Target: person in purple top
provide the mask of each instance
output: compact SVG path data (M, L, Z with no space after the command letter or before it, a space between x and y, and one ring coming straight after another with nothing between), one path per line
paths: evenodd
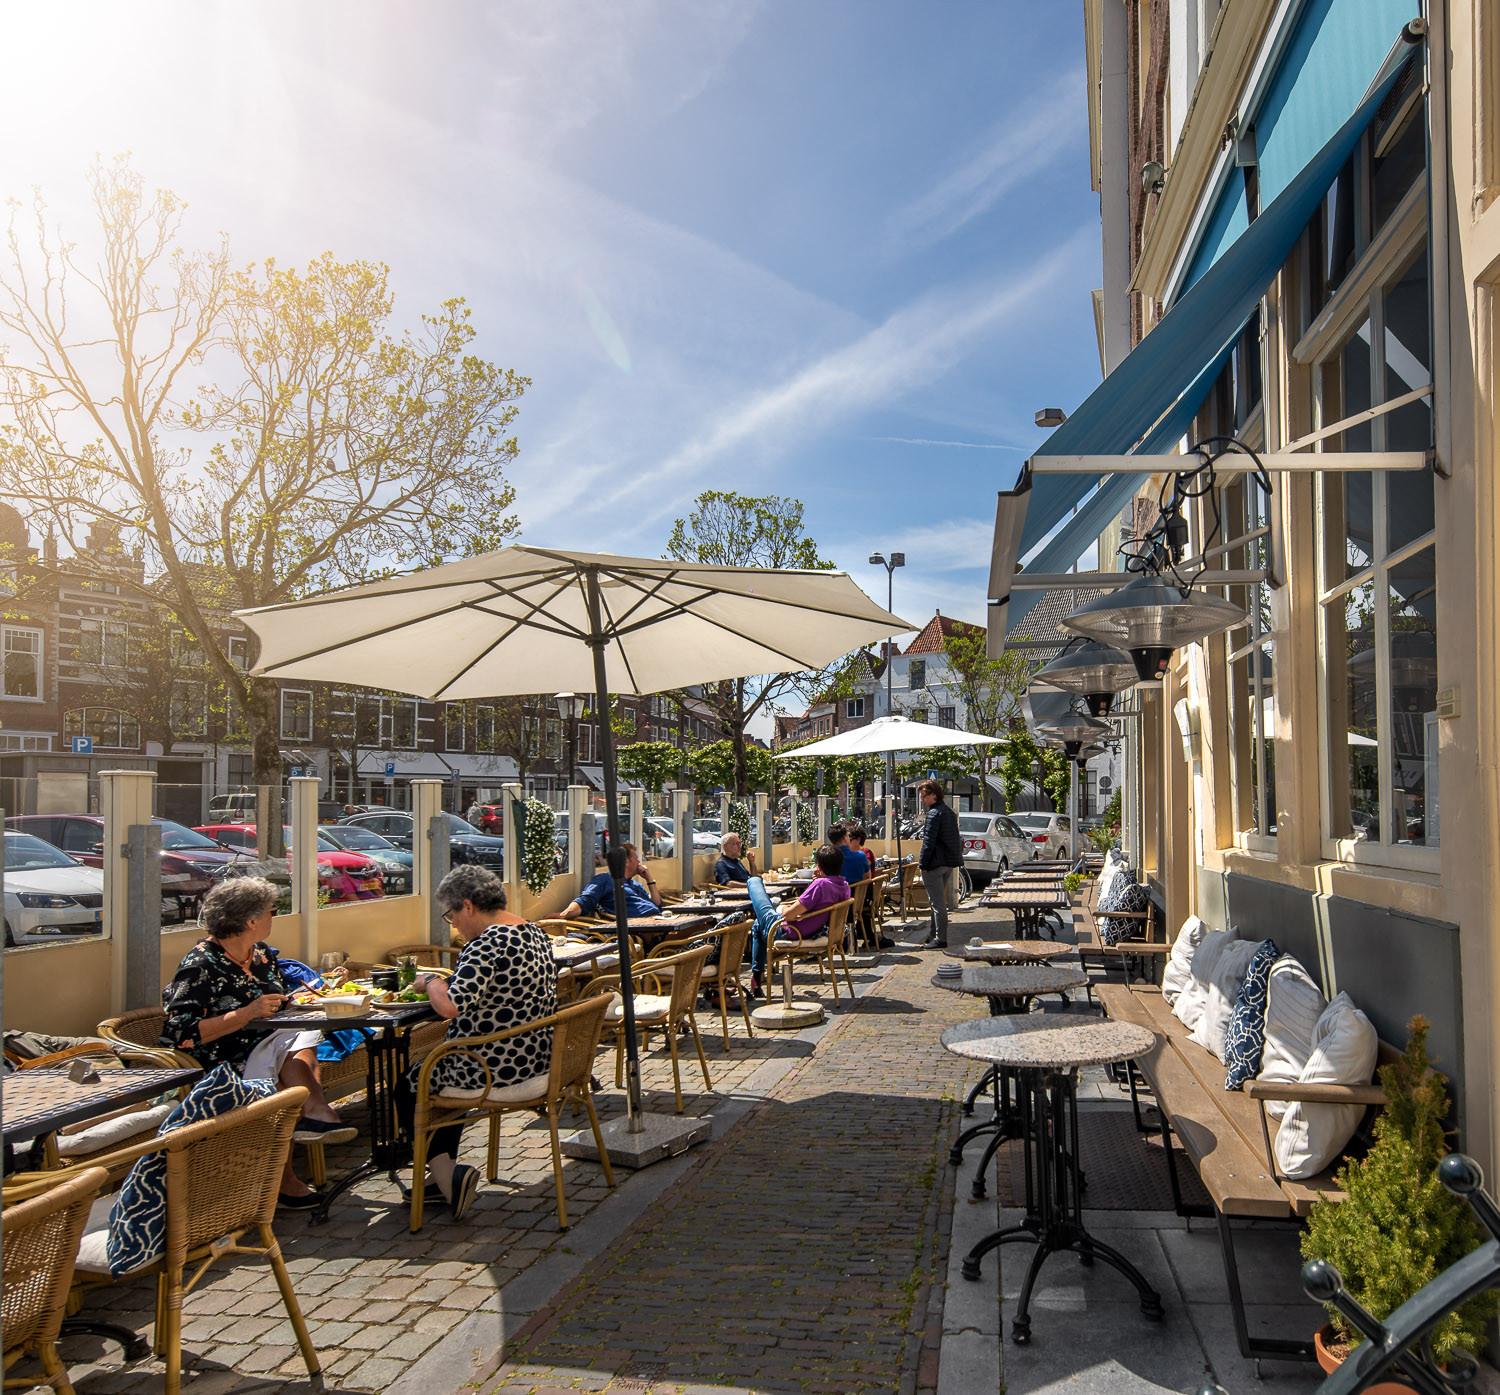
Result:
M850 886L843 873L844 857L841 850L826 844L818 848L815 858L817 877L791 905L777 906L766 893L762 879L758 875L749 878L748 889L755 920L751 930L752 997L764 997L761 980L765 970L768 944L771 934L784 939L811 939L822 933L829 920L828 907L850 898Z

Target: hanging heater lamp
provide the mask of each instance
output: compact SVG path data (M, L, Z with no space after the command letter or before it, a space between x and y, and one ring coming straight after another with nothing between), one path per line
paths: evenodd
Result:
M1141 680L1156 680L1165 673L1175 649L1231 628L1247 619L1246 611L1223 598L1181 586L1155 573L1144 573L1118 589L1089 600L1062 620L1062 627L1127 652Z
M1140 680L1134 662L1128 653L1094 640L1088 640L1061 653L1037 672L1034 681L1065 691L1082 695L1090 715L1100 718L1108 714L1118 693L1134 686Z
M1042 740L1060 745L1068 759L1075 759L1083 748L1114 734L1113 728L1107 723L1084 713L1070 713L1047 721L1037 723L1034 729L1036 735Z

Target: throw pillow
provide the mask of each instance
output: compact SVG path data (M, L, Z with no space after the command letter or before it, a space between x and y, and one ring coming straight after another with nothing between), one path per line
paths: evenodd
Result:
M1328 1003L1320 989L1301 964L1292 955L1284 955L1273 965L1269 979L1263 1054L1258 1078L1263 1081L1289 1083L1298 1081L1312 1053L1314 1030ZM1267 1101L1265 1107L1271 1118L1280 1119L1289 1107L1287 1101Z
M1264 1046L1269 978L1272 967L1281 955L1274 939L1267 938L1257 946L1236 999L1225 1034L1223 1058L1227 1067L1225 1090L1239 1090L1246 1080L1254 1078L1260 1069Z
M1127 938L1142 938L1144 930L1144 921L1108 914L1112 912L1139 912L1147 910L1150 905L1149 893L1142 884L1126 881L1122 877L1111 892L1099 903L1099 936L1102 944L1112 946Z
M159 1152L139 1158L129 1172L110 1210L106 1258L111 1274L118 1276L153 1262L164 1253L166 1233L166 1158ZM159 1138L184 1127L219 1116L275 1094L278 1086L271 1080L246 1081L227 1064L220 1064L199 1080L156 1131Z
M1235 939L1228 931L1210 931L1204 937L1189 960L1189 981L1172 1006L1172 1012L1190 1031L1197 1027L1206 1006L1209 984L1217 959Z
M1276 1164L1286 1177L1297 1181L1318 1175L1341 1155L1365 1113L1365 1106L1299 1102L1291 1103L1282 1120L1273 1148ZM1344 992L1334 998L1316 1024L1312 1053L1299 1078L1300 1084L1331 1083L1362 1085L1370 1083L1378 1056L1378 1037L1372 1024Z
M1202 1015L1189 1037L1192 1041L1212 1052L1220 1062L1224 1061L1225 1036L1239 990L1257 947L1256 942L1236 939L1226 946L1216 962L1208 982Z
M1164 969L1161 990L1162 997L1170 1007L1191 982L1191 964L1194 953L1208 931L1207 926L1199 916L1188 916L1175 940L1167 963Z

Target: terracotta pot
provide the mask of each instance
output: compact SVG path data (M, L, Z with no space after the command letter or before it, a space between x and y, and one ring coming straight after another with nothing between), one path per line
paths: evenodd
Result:
M1340 1340L1331 1325L1326 1325L1315 1332L1314 1343L1316 1359L1325 1374L1331 1374L1342 1364L1343 1356L1335 1353L1332 1346ZM1413 1388L1404 1382L1386 1380L1365 1387L1365 1395L1414 1395Z

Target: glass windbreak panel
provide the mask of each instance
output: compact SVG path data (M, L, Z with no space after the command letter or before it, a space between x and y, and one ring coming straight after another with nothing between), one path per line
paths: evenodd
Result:
M1431 383L1431 357L1427 263L1425 250L1385 293L1384 390L1387 400ZM1428 533L1434 526L1433 480L1430 471L1393 471L1386 475L1388 547L1392 551ZM1385 417L1386 448L1395 451L1424 451L1433 443L1431 397L1398 408Z
M1372 236L1380 230L1390 218L1407 192L1425 171L1427 146L1424 122L1419 103L1395 140L1386 144L1384 153L1372 159L1371 180Z
M1334 837L1382 840L1379 791L1375 590L1372 580L1325 604L1324 613L1327 672L1328 729L1331 734L1330 761L1330 831Z
M1389 680L1392 725L1393 835L1397 842L1432 845L1438 843L1438 808L1436 714L1437 677L1435 551L1429 546L1389 570L1390 639Z

